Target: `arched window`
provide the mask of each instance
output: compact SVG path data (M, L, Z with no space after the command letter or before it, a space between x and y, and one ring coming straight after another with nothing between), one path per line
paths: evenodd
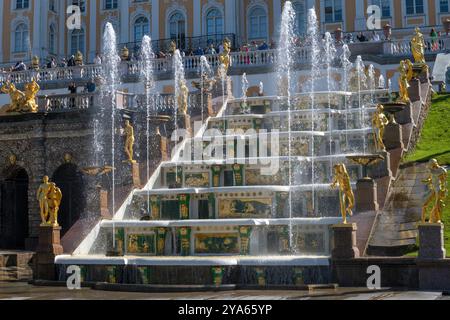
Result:
M293 8L296 14L295 29L296 34L297 34L301 35L306 33L307 24L306 17L306 10L305 1L301 0L302 1L297 1L293 3Z
M71 46L70 50L71 54L76 54L78 50L79 51L84 54L85 46L85 34L84 29L75 29L71 34Z
M135 42L140 42L144 36L149 34L149 20L145 17L140 17L136 19L134 26L134 38Z
M214 9L209 10L206 17L206 31L207 35L213 35L222 34L223 32L223 18L221 13L218 9L214 8Z
M48 51L51 53L55 53L56 51L56 39L55 28L53 24L51 26L50 24L49 30L48 47Z
M25 23L20 23L16 28L14 32L14 51L17 52L25 52L28 50L29 34L28 28Z
M268 20L266 11L260 7L256 7L251 10L249 16L249 39L267 39L268 35Z
M184 50L185 44L186 33L185 20L184 15L179 12L175 12L170 16L169 21L169 25L170 37L171 39L176 41L178 47Z

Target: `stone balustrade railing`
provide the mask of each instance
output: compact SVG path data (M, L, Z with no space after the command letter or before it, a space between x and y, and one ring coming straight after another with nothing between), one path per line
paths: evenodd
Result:
M0 83L8 80L18 85L30 82L33 78L41 82L81 80L85 80L94 79L102 75L102 65L85 65L82 66L36 70L30 70L18 72L6 72L0 73ZM372 55L377 55L406 56L411 55L410 39L400 40L396 39L391 41L357 43L349 45L351 51L356 55L364 55L365 52ZM231 70L234 68L241 70L246 68L261 67L269 67L278 62L276 50L258 50L260 51L238 52L234 52L230 54L231 62ZM429 37L425 41L427 54L435 54L446 51L450 49L450 37L441 37L435 43ZM171 57L162 59L154 59L152 63L155 75L157 76L171 73L173 69ZM125 61L121 63L120 71L123 77L140 77L140 71L139 63L134 61ZM198 73L200 66L200 56L187 56L183 58L185 71L189 73ZM295 56L296 65L308 64L310 60L309 48L302 47L297 49ZM219 67L219 55L206 55L209 64L214 68Z
M101 103L100 99L101 95L98 93L63 94L47 96L37 96L38 104L40 112L61 112L92 109L94 107L99 107ZM146 96L141 94L134 94L121 92L117 92L117 96L116 100L118 109L139 110L146 111L147 105L150 107L150 113L154 115L173 115L176 107L175 98L173 94L165 94L151 95L148 99L148 105ZM200 102L200 98L199 94L194 92L189 94L188 101L188 108L192 113L196 114L198 110Z

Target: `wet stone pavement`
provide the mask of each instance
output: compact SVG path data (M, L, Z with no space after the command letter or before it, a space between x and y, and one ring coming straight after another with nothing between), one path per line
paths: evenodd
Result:
M397 291L382 290L377 292L371 292L364 288L349 288L329 289L310 291L263 291L259 290L255 291L245 291L207 292L197 293L193 292L179 293L142 293L120 292L102 291L85 288L78 290L69 290L64 287L53 287L35 286L22 282L0 282L0 301L9 300L257 300L350 300L450 300L450 297L443 296L441 292Z

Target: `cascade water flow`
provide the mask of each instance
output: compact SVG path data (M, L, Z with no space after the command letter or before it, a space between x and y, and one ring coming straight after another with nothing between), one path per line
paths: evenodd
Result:
M103 89L110 96L111 102L111 147L112 186L112 193L111 197L112 203L112 214L114 217L115 211L115 178L116 174L115 153L115 138L116 130L115 126L116 116L116 93L119 82L119 72L118 70L120 59L117 51L116 34L112 24L108 22L105 27L105 30L103 36L103 45L102 47L103 61L108 62L103 65L104 75L104 85ZM115 226L113 226L113 244L115 249Z
M143 80L146 100L146 179L147 183L150 179L150 118L152 114L152 108L154 108L154 99L152 99L152 91L154 87L153 67L152 60L154 58L154 54L152 49L151 40L146 34L142 41L142 45L140 55L140 62L139 60L141 76ZM147 201L147 213L150 214L150 197L148 194Z

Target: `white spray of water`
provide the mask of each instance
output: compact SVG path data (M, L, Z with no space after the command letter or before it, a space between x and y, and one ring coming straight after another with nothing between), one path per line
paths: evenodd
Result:
M343 70L343 78L342 87L343 91L348 92L349 90L349 81L350 81L349 77L351 70L353 67L353 65L350 60L351 54L350 50L347 44L344 44L342 48L341 63ZM348 98L349 97L345 96L345 126L346 134L345 132L346 146L346 150L348 151L349 149L348 132L348 118L350 110L350 107L348 102Z
M154 107L154 99L152 99L152 90L154 89L155 83L154 85L153 67L152 61L155 57L152 49L151 40L149 36L145 35L143 38L139 61L141 76L144 82L144 86L146 99L146 179L147 183L150 179L150 118L152 114L152 107ZM148 193L147 206L147 213L150 214L150 196Z
M311 214L315 215L315 143L314 139L315 125L315 94L316 82L320 74L320 56L319 33L318 22L315 8L313 8L308 10L308 22L307 31L308 29L307 44L310 49L311 71L310 89L311 111L311 122L312 126L311 131L311 179L312 189L311 206L312 210Z
M292 172L292 118L291 113L292 109L291 94L293 61L294 39L295 13L291 1L286 1L283 9L281 23L279 44L278 48L277 81L279 85L279 92L287 95L288 111L288 147L289 153L288 157L289 161L288 175L289 185L289 216L290 220L289 229L289 240L291 250L295 250L294 246L292 218L293 218L293 210L292 205L293 201L292 188L293 185Z
M103 60L108 62L104 64L104 90L111 96L111 151L112 181L112 193L111 197L112 203L112 213L114 216L116 207L115 202L115 148L115 137L116 131L115 127L116 115L116 91L119 84L119 68L120 58L117 51L116 34L111 23L108 22L105 27L103 38L103 44L102 48ZM113 243L115 249L115 225L113 225Z

